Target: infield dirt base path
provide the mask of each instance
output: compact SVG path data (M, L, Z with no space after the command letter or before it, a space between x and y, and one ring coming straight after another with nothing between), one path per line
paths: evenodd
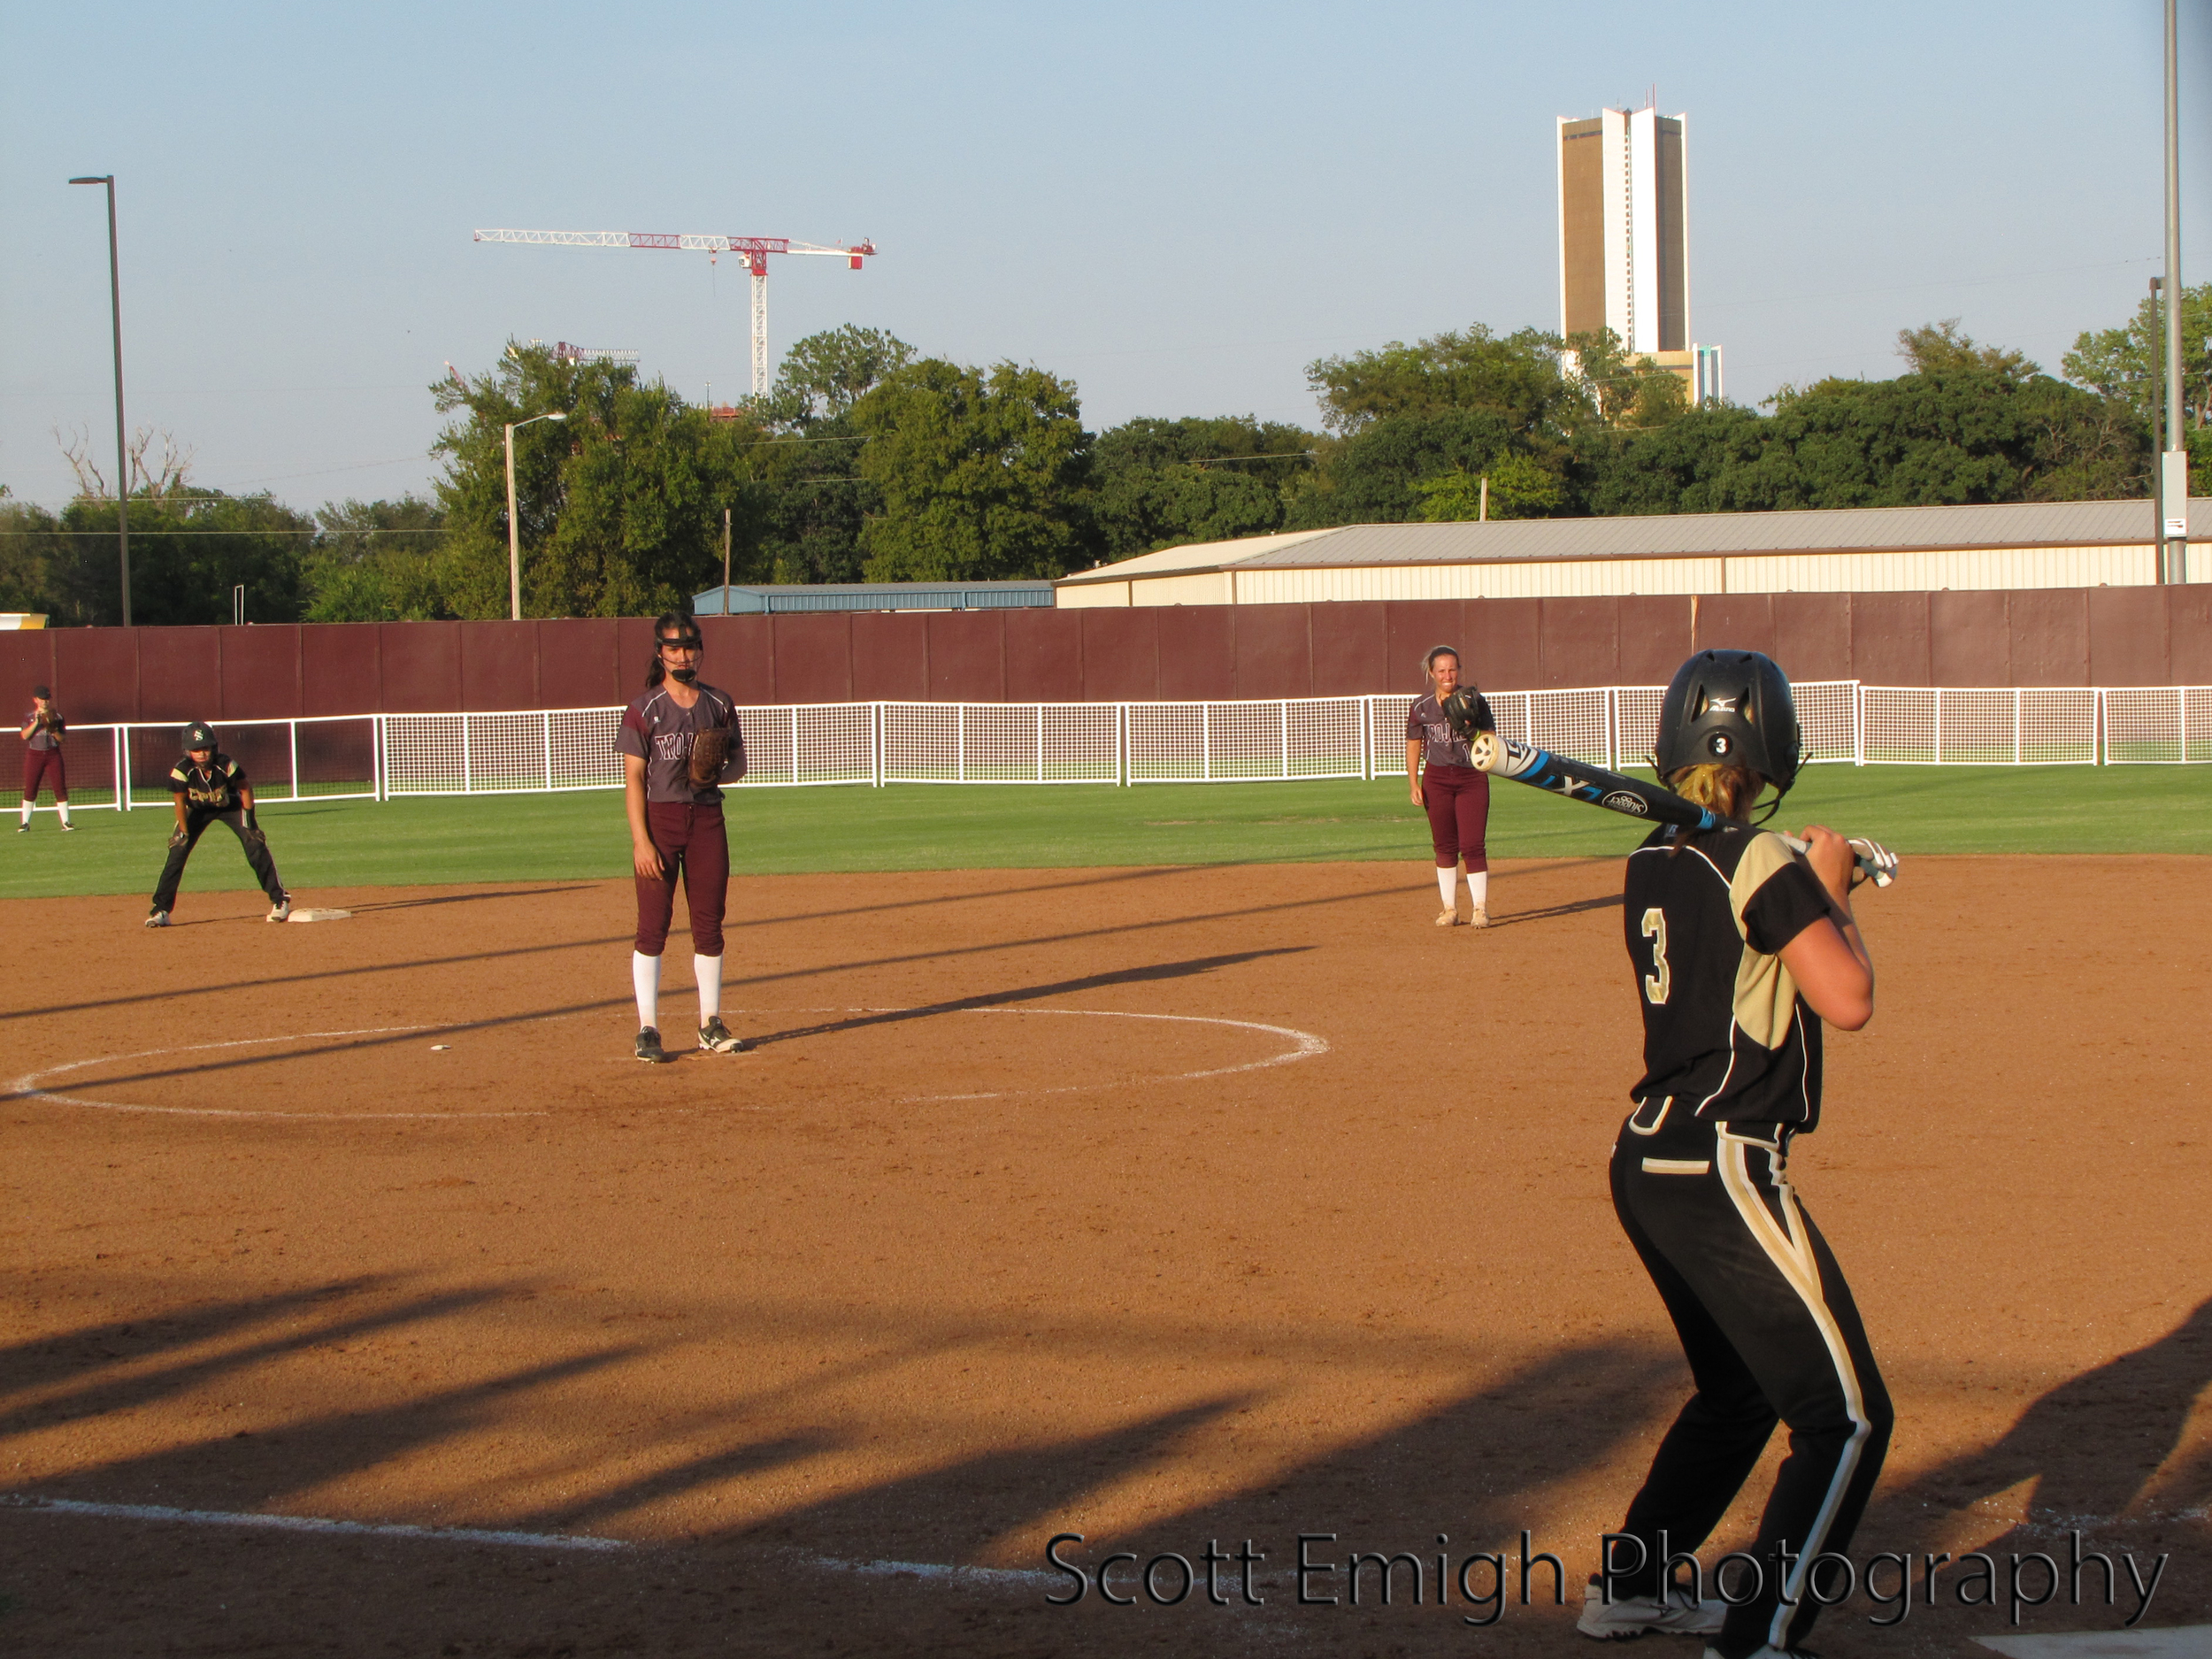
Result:
M1639 1061L1613 860L1502 865L1489 932L1433 928L1434 889L1418 864L821 876L733 883L726 1010L758 1051L647 1068L629 1058L629 884L309 894L352 920L268 927L248 895L190 895L176 928L149 933L128 899L10 903L0 1232L7 1254L0 1490L27 1497L599 1536L633 1546L616 1553L235 1528L0 1507L0 1643L37 1655L1356 1654L1581 1652L1563 1612L1514 1603L1483 1633L1451 1606L1344 1601L1350 1553L1516 1551L1522 1529L1565 1561L1571 1601L1688 1385L1662 1310L1612 1220L1602 1165ZM1901 1414L1888 1474L1855 1549L2065 1551L2070 1530L2164 1570L2147 1625L2212 1617L2212 1254L2206 1250L2212 886L2202 859L1913 859L1898 887L1860 905L1882 979L1874 1025L1830 1040L1827 1121L1793 1170L1855 1286ZM1058 1532L1074 1561L1263 1548L1253 1608L1182 1604L1050 1608L1067 1577L945 1576L956 1564L1038 1574ZM1878 1631L1862 1598L1825 1616L1814 1645L1831 1655L1974 1654L2007 1610L1960 1609L1943 1601ZM2138 1601L2123 1571L2117 1605L2031 1610L2027 1630L2115 1628ZM661 1023L672 1041L691 1025L688 944L672 940ZM1298 1533L1335 1533L1309 1549L1337 1607L1294 1604ZM1748 1536L1741 1503L1706 1555Z

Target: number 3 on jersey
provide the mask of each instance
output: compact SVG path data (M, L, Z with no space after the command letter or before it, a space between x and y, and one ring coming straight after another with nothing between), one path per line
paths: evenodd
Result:
M1641 918L1640 930L1642 935L1652 940L1655 973L1644 977L1642 983L1647 1001L1655 1006L1667 1003L1671 987L1671 970L1667 956L1667 930L1665 914L1660 907L1647 908Z

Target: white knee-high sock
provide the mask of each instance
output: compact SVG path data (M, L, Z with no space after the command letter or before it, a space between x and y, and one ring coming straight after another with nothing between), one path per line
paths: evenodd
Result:
M70 822L70 813L68 803L65 801L57 803L60 822L66 826Z
M1487 870L1481 872L1470 872L1466 876L1473 905L1479 909L1486 906Z
M700 1010L700 1023L703 1026L719 1012L721 985L722 958L695 954L694 962Z
M1437 869L1436 873L1441 902L1448 908L1455 903L1455 890L1457 872L1455 866L1443 866Z
M34 803L27 799L21 803L20 810L21 821L24 826L27 826L31 821L34 809Z
M633 980L641 1028L657 1027L657 1004L661 964L661 957L646 956L633 950Z

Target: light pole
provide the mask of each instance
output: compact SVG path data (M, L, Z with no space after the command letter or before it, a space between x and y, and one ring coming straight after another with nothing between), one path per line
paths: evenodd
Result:
M106 191L111 261L118 472L119 545L120 576L121 622L126 628L132 625L132 614L127 533L127 503L130 489L125 427L122 347L120 326L119 281L114 174L71 178L71 185L104 185Z
M514 434L518 428L541 420L565 420L565 412L554 411L504 426L505 463L511 562L511 620L521 620L519 588L519 541L514 454Z
M2184 389L2181 317L2184 295L2180 247L2177 0L2165 0L2165 265L2163 289L2166 424L2166 449L2158 459L2161 534L2160 580L2177 584L2186 580L2189 485L2189 468L2183 417Z

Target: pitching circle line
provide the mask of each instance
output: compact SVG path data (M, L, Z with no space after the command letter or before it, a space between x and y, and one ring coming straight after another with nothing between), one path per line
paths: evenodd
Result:
M325 1039L395 1034L444 1028L421 1024L343 1030L287 1033L97 1056L31 1071L15 1079L7 1091L13 1098L114 1112L227 1118L270 1118L332 1121L549 1118L549 1111L440 1112L436 1111L319 1112L168 1106L109 1102L58 1093L39 1087L42 1080L84 1068L175 1055ZM1271 1068L1329 1053L1331 1045L1322 1037L1294 1028L1217 1017L1184 1016L1108 1010L1002 1007L947 1010L974 1015L1048 1015L1110 1018L1219 1025L1290 1039L1293 1048L1256 1061L1176 1074L1110 1082L936 1095L897 1097L893 1103L942 1103L1082 1092L1201 1079ZM899 1013L918 1011L908 1008L847 1008L803 1010L822 1012Z
M271 1118L322 1120L449 1119L551 1116L546 1111L458 1112L299 1112L135 1104L89 1099L51 1092L37 1087L41 1079L87 1067L180 1054L329 1038L392 1034L442 1028L426 1025L406 1025L349 1030L300 1033L168 1048L90 1058L29 1072L13 1081L9 1091L14 1097L117 1112L232 1118Z

